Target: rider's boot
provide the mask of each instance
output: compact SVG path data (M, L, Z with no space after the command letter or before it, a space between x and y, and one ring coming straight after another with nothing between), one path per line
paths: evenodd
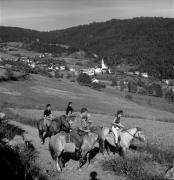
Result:
M81 158L82 157L81 152L81 148L79 147L80 148L76 148L75 153L77 157Z

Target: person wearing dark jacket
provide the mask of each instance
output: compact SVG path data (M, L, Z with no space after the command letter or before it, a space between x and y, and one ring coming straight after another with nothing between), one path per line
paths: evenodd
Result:
M66 110L66 115L68 116L70 112L71 114L75 111L74 110L72 106L72 102L69 102Z
M43 114L44 118L44 125L48 126L46 127L49 128L51 120L53 119L53 116L51 110L51 104L47 104L46 107L46 109L44 111L44 116Z

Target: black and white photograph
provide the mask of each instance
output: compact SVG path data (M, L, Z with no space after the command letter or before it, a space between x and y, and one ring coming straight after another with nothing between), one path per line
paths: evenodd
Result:
M10 180L14 179L21 180L174 180L174 0L0 0L0 166L0 180Z

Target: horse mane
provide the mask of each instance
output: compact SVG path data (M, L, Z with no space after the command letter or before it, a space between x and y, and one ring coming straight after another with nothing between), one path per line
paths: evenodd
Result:
M137 129L137 131L142 131L142 128L138 127L136 127Z
M76 115L70 115L66 117L68 118L68 119L72 121L74 121L76 117Z
M127 131L134 128L124 128L120 131L124 132L128 132ZM138 130L136 131L142 131L142 128L138 127L134 127Z

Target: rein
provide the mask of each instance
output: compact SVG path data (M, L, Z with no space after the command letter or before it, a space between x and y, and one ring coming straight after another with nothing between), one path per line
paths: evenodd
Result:
M139 140L139 137L136 137L135 134L139 131L137 130L136 131L134 135L133 135L126 130L123 130L126 132L130 135L135 138L134 138ZM137 129L137 128L136 128Z

